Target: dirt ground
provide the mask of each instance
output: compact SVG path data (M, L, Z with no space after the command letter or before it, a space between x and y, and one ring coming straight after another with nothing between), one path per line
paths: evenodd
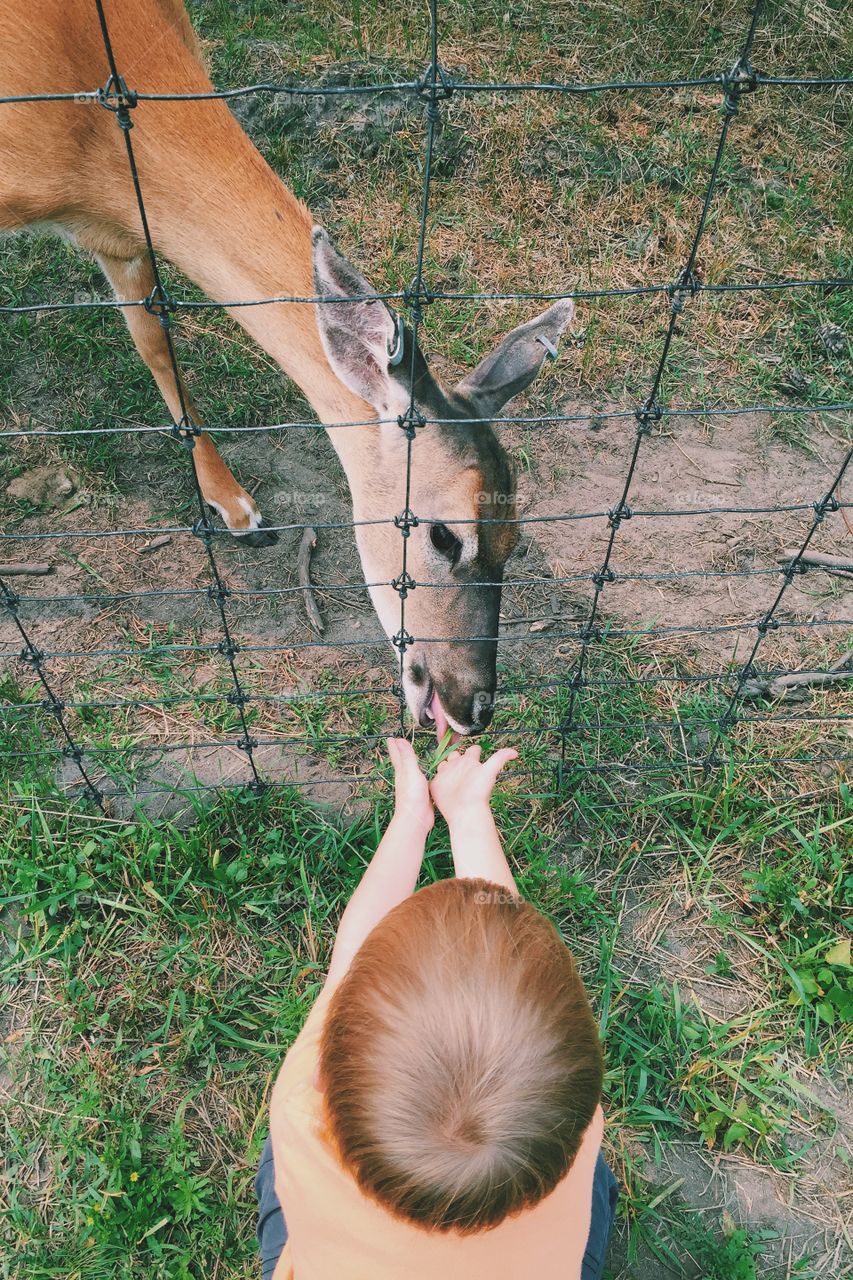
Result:
M801 543L811 521L810 509L774 514L728 510L814 502L827 491L853 438L853 417L756 415L665 419L645 442L628 499L634 514L618 531L598 621L615 629L737 627L717 633L660 635L640 643L633 672L724 672L729 661L746 659L756 623L776 597L780 553ZM188 471L175 464L174 442L149 435L122 440L115 490L47 442L18 443L10 455L26 472L41 465L70 474L75 492L56 507L5 523L0 560L44 560L50 575L11 580L22 596L21 620L47 656L50 680L65 701L227 693L217 614L207 598L169 594L131 600L60 600L55 597L205 589L211 578L201 543L185 532L148 554L154 531L194 519ZM495 139L471 130L475 111L462 102L448 106L436 171L436 204L457 216L434 227L430 284L437 289L528 289L537 282L629 284L674 278L695 220L668 208L690 183L675 180L679 151L661 153L651 187L622 209L623 145L643 159L664 131L635 105L600 105L590 119L602 136L581 139L543 114ZM284 702L261 703L252 730L278 739L255 753L264 777L300 783L335 810L357 806L362 747L336 758L310 744L311 736L363 733L340 689L369 688L379 730L396 722L393 656L369 605L351 532L321 527L350 519L346 481L325 433L313 429L219 437L222 454L272 524L314 524L320 537L311 566L329 647L318 647L298 591L279 596L252 593L294 588L301 527L282 532L278 546L255 550L217 539L216 557L229 588L228 614L241 645L262 647L237 659L246 687L257 695L331 691L320 715L297 715ZM637 355L624 328L604 328L595 357L601 369L579 378L595 308L581 308L563 358L516 411L590 415L589 421L498 428L518 470L522 528L503 596L501 657L507 680L560 678L571 671L578 643L559 635L585 622L608 537L606 512L619 501L634 438L632 418L607 419L608 398L581 399L579 387L606 388L614 360L646 369L658 338ZM811 1254L818 1274L834 1278L852 1265L850 1162L853 1157L853 1076L820 1081L801 1061L786 1060L782 1068L802 1086L803 1108L792 1137L810 1145L791 1176L693 1142L649 1142L635 1154L655 1195L770 1235L762 1270L776 1264L793 1277L798 1257ZM418 179L403 180L419 152L422 121L407 99L391 95L356 105L338 122L339 104L319 97L292 104L260 98L235 100L235 114L281 170L287 139L298 141L299 176L313 209L360 245L361 263L387 264L392 239L399 259L411 262L414 219L402 217ZM711 1018L724 1019L750 1007L751 956L732 949L732 977L708 976L713 943L671 882L627 899L617 965L638 983L674 982ZM127 712L117 728L154 750L130 775L149 816L192 821L192 801L161 790L188 781L204 789L249 777L241 750L197 745L237 733L233 725L179 703ZM786 625L763 641L758 666L828 668L850 649L853 577L816 570L794 580L777 615ZM741 239L709 236L707 271L738 261L742 278L767 271L823 276L834 241L823 228L838 205L830 187L819 224L793 212L797 251L774 260L771 222L745 223ZM822 189L841 161L814 166L789 147L792 169L766 174L759 163L768 135L759 122L751 135L739 126L737 183L763 206ZM22 361L8 425L63 426L62 406L41 391L39 364ZM583 158L602 170L601 191L574 225L566 226L552 186L592 186ZM853 510L828 516L811 543L821 553L853 557ZM611 1265L620 1280L659 1280L668 1270L650 1254L629 1262L624 1228L612 1244ZM34 676L18 659L20 637L5 617L0 619L0 667L27 689ZM249 45L248 79L276 78L291 66L274 43ZM712 391L715 373L732 380L737 359L701 335L700 372ZM794 710L853 713L849 688L830 697L808 693ZM15 540L15 534L142 529L127 537ZM190 642L208 647L197 653L145 659L145 645ZM831 754L850 754L851 730L842 722L822 733ZM388 170L387 192L351 184L375 162ZM69 713L83 740L103 735L108 720ZM434 368L449 379L460 373L439 330ZM56 780L73 794L79 784L73 762L49 760ZM389 146L406 140L410 129L418 141L399 165ZM503 325L503 311L488 310L488 323L505 327L534 313L535 303ZM345 82L365 67L339 62L330 72ZM758 349L774 346L753 317L743 331L759 333ZM426 334L448 312L443 303L427 313ZM518 236L512 202L520 191L525 226ZM134 800L113 798L113 813L130 815ZM603 246L603 262L590 252L585 226ZM0 1041L27 1028L0 1022ZM666 322L663 305L643 334ZM0 513L10 515L0 472ZM645 391L625 370L624 386ZM506 235L491 240L492 220ZM841 495L853 502L853 478Z
M772 601L781 551L802 541L813 516L807 509L778 514L730 514L729 508L813 503L827 491L849 444L810 417L807 452L768 439L768 416L758 414L708 420L680 418L645 442L628 500L635 516L621 525L611 565L618 578L645 575L649 581L620 581L607 590L606 616L616 625L705 626L756 619ZM46 606L51 595L165 590L208 583L209 571L196 539L181 533L152 554L139 554L163 523L154 510L163 491L157 460L172 443L148 436L131 440L120 463L136 495L114 500L99 493L78 493L71 516L34 514L19 526L21 534L80 529L143 529L137 536L76 542L74 549L101 576L96 582L78 565L53 554L75 540L15 544L14 534L6 534L4 556L23 552L52 563L50 578L20 580L45 603L29 606L33 622L91 620L96 610L83 602ZM608 536L606 513L619 499L633 441L633 421L598 416L590 423L559 423L530 428L531 466L518 468L521 518L530 520L507 567L507 578L590 576L600 565ZM221 452L272 524L334 523L351 519L344 475L320 429L220 438ZM350 532L323 529L312 564L330 639L343 641L352 629L378 634L375 624L355 616L369 609ZM250 590L296 586L296 556L302 529L284 531L277 546L252 550L224 537L215 547L232 586ZM844 618L853 590L842 577L815 574L792 583L782 615L791 620ZM304 611L298 598L230 606L236 619L252 618L252 633L262 636L272 628L285 641L307 639ZM591 594L588 582L545 584L523 611L530 622L542 612L582 617ZM142 620L191 623L204 617L204 611L177 599L137 601L133 611ZM810 545L816 550L845 556L853 539L840 514L828 517ZM666 575L687 570L720 573L763 570L766 575L738 579L666 581ZM510 424L500 429L505 444L518 456L526 428ZM508 624L519 615L521 588L507 587L503 616ZM732 642L706 636L700 643L709 656L729 657ZM337 609L340 594L323 596L323 588L350 584L353 591ZM565 403L562 413L590 413L590 408ZM41 451L36 444L21 452L36 459ZM549 607L556 593L562 609Z
M741 513L730 509L809 504L827 491L846 448L842 435L809 419L806 450L774 439L765 414L709 420L673 419L644 442L628 501L634 513L619 529L610 563L617 579L604 588L599 621L615 629L687 629L656 641L675 669L722 673L731 659L743 661L755 637L754 624L771 604L780 584L779 559L786 548L799 546L812 520L809 508L779 514ZM76 684L85 679L88 698L116 696L116 670L123 672L124 696L157 694L149 672L123 659L89 657L93 650L192 640L210 648L183 663L197 689L219 680L224 664L214 648L221 637L215 609L207 598L167 594L128 601L56 600L51 597L206 588L211 577L202 546L191 534L172 532L169 543L146 554L153 530L175 527L164 506L178 507L183 499L180 470L158 471L158 462L176 446L155 436L131 437L119 463L121 495L104 492L63 464L78 487L67 511L33 512L3 541L3 557L44 560L52 566L49 577L16 579L23 621L42 650L80 656L48 659L64 699L74 701ZM261 648L241 658L252 690L282 694L313 686L324 671L372 690L393 719L393 660L363 589L351 530L322 528L350 518L346 481L328 440L319 429L222 437L222 453L272 523L320 526L312 571L331 649L319 647L306 617L300 593L259 596L255 592L297 587L296 556L302 528L285 530L276 546L251 550L226 537L216 541L216 557L231 591L227 613L240 644ZM560 633L576 630L588 615L592 596L590 576L602 562L608 536L607 511L618 502L633 442L633 420L603 418L531 428L509 423L499 430L518 467L522 537L509 563L501 617L502 661L527 677L559 676L577 656L578 644ZM757 662L765 666L829 665L843 655L845 626L853 616L853 578L814 569L790 585L777 616L785 625L764 641ZM847 555L853 540L840 511L827 517L812 541L812 550ZM15 534L108 528L146 531L121 537L15 541ZM19 639L8 620L0 624L4 658L20 678ZM51 450L34 442L18 453L29 469L51 458ZM174 723L156 736L181 739L180 724ZM708 626L735 627L715 634L688 634ZM563 403L560 412L589 412L575 403ZM810 621L839 624L807 630ZM668 578L685 571L708 576Z

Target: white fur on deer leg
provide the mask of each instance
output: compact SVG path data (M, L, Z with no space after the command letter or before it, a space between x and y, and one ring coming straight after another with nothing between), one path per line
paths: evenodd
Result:
M236 500L249 519L249 523L244 526L236 526L235 519L223 505L213 499L206 499L208 505L215 510L233 535L238 537L256 531L261 527L262 519L260 512L245 498L238 496Z
M224 507L213 499L205 499L208 506L215 510L226 525L230 528L230 521L227 513Z
M246 498L242 496L238 496L237 501L243 509L245 513L249 518L249 523L244 531L247 532L259 529L262 523L262 517L257 507Z

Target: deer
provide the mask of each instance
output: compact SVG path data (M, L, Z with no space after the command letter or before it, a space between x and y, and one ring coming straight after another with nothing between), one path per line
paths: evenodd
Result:
M262 157L222 98L185 101L138 100L131 113L132 143L154 249L218 303L281 297L316 299L310 303L279 302L224 308L300 388L327 432L347 479L360 564L379 622L389 640L402 631L399 586L402 530L392 520L404 507L407 448L413 455L409 509L418 519L407 528L406 640L399 641L404 698L414 722L438 734L477 735L491 722L496 691L497 637L504 566L518 541L514 468L490 421L535 378L572 318L572 302L564 299L514 330L452 388L433 375L414 331L375 290ZM92 99L0 104L0 233L35 227L51 229L97 259L119 303L152 298L156 282L116 114ZM0 96L84 92L109 83L110 69L94 0L5 0L0 10ZM206 93L212 90L200 43L181 0L103 0L117 70L130 90L149 93ZM193 460L203 500L234 536L255 547L275 540L255 501L224 462L170 356L167 335L153 307L122 307L131 337L177 425L185 413L193 425ZM400 425L410 409L412 393L417 412L428 420L410 443Z

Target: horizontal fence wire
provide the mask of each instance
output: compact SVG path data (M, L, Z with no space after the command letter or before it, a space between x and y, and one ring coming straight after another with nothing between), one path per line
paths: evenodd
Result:
M737 407L701 406L690 408L670 408L659 403L660 418L697 418L732 417L757 414L785 415L825 414L853 411L853 400L808 405L758 404ZM2 431L2 437L8 439L114 435L131 436L143 434L173 434L173 426L142 426L115 428L17 429ZM236 426L217 426L210 431L212 435L267 433L291 429L302 430L337 430L397 424L397 419L377 419L368 421L325 424L310 421ZM596 423L621 419L635 419L637 410L632 409L575 414L489 418L489 425L549 426L560 423ZM485 420L478 418L431 418L423 416L420 425L481 425Z
M287 84L264 82L224 90L190 93L155 93L134 90L135 101L170 102L215 100L230 100L257 94L316 97L366 96L408 92L422 98L429 89L429 70L424 78L364 85L352 84L339 85ZM717 87L727 91L732 79L730 72L707 77L661 80L615 80L595 83L511 82L470 82L456 80L444 73L440 89L446 97L449 93L518 92L536 92L585 95L603 92ZM89 91L5 96L0 97L0 106L38 102L73 102L81 105L100 104L116 95L100 87ZM778 86L807 88L853 87L853 77L773 77L754 72L754 87Z
M833 690L853 678L843 659L833 666L756 666L769 634L853 627L853 617L779 617L787 591L802 574L832 571L808 561L809 547L824 519L852 508L840 486L853 466L853 447L843 455L829 488L809 502L635 509L629 504L645 441L663 421L745 415L833 415L853 412L853 401L738 405L667 405L660 394L681 315L705 296L850 289L853 278L844 276L705 281L698 264L731 130L746 96L764 90L850 89L853 77L768 76L754 69L751 58L766 0L755 0L733 67L708 77L590 82L478 82L456 78L440 62L437 0L429 0L429 67L420 77L365 84L249 84L222 90L154 93L128 86L114 57L105 0L94 0L110 74L107 85L73 92L0 96L0 108L61 102L112 110L122 137L139 213L153 288L146 297L2 302L0 314L11 317L52 312L143 309L159 319L181 416L169 425L17 429L0 432L0 441L169 434L184 445L198 517L194 524L120 529L2 530L0 543L191 536L202 542L208 584L181 588L49 594L18 593L0 576L0 605L13 624L19 648L7 652L31 670L36 684L21 700L4 702L0 714L12 724L41 708L55 721L58 742L25 752L34 759L65 757L74 763L84 792L101 809L111 798L201 792L228 786L248 787L257 794L295 783L263 776L256 752L265 749L378 747L385 732L264 734L249 722L252 708L300 706L374 697L396 705L397 733L406 732L405 661L412 645L517 644L559 650L563 641L578 647L566 671L539 679L506 679L495 706L544 690L555 693L557 715L541 723L495 725L489 735L547 740L553 752L554 794L571 799L571 784L588 775L653 776L695 771L704 780L711 769L784 769L805 764L840 771L852 757L839 749L737 757L736 726L845 725L853 714L821 707L813 711L743 710L752 694L770 696L776 682ZM213 525L201 489L194 447L202 430L188 411L173 341L173 322L184 312L291 304L350 305L379 298L404 310L413 339L408 372L408 409L399 417L326 425L326 430L397 425L405 435L404 509L388 518L309 522L314 530L339 531L386 526L400 533L400 574L393 580L249 588L228 584L215 549L228 532ZM232 100L258 95L304 98L376 97L408 94L424 111L423 173L413 282L404 290L343 296L286 295L213 301L174 297L163 285L131 136L138 103ZM624 287L578 288L570 291L462 292L430 288L425 267L436 143L444 105L450 97L534 93L574 96L693 89L719 89L723 116L690 250L676 279ZM627 472L612 507L543 516L437 517L410 508L418 435L428 426L475 425L484 420L428 417L417 403L415 349L425 306L442 302L603 301L657 296L668 298L668 317L647 395L636 405L581 412L488 418L493 426L553 427L621 420L636 424ZM606 520L608 533L603 557L593 572L471 579L469 589L499 586L516 590L586 583L592 590L582 618L531 611L502 619L495 633L455 637L410 635L405 622L411 592L446 588L446 581L414 580L408 571L408 537L417 525L532 525ZM359 593L390 587L399 597L399 628L390 638L397 654L395 681L282 692L258 691L246 683L255 671L240 666L244 655L375 649L376 636L248 644L234 631L233 605L241 601ZM611 568L620 530L628 520L665 520L730 515L784 515L810 512L807 530L781 566L624 573ZM196 600L213 608L219 638L211 643L171 641L105 646L40 648L31 629L41 610L61 605L103 608L157 599ZM767 609L750 619L702 625L615 625L603 621L603 594L617 584L765 579L778 582ZM184 690L159 696L61 697L49 662L157 658L200 653L219 660L228 691ZM721 671L682 670L622 675L591 673L592 663L608 652L608 642L747 634L748 657ZM188 741L139 740L132 730L107 743L85 742L72 718L98 711L184 707L215 709L234 720L239 736L211 735ZM242 777L206 784L177 780L153 788L129 779L136 757L236 749L246 764ZM662 689L716 689L713 711L613 717L600 701L613 690ZM636 736L626 752L657 737L668 750L655 760L587 758L601 732ZM318 423L293 421L216 427L215 436L320 429ZM118 757L128 775L121 787L102 761ZM264 527L268 534L304 531L306 520ZM376 782L376 769L344 777L349 786ZM341 786L338 777L308 779L310 787ZM518 767L508 777L541 780L536 771ZM540 633L509 634L513 627L543 624Z
M535 301L582 301L614 298L645 297L656 294L672 295L674 288L671 282L638 286L597 289L580 289L563 293L539 292L486 293L425 290L423 297L424 302L457 301L520 302ZM403 291L381 293L319 296L297 295L278 295L269 297L217 302L189 300L170 295L170 305L176 310L228 310L277 304L322 306L335 305L353 305L367 301L408 301L409 295ZM829 291L852 287L853 279L846 277L740 282L706 283L696 278L692 292L714 294L774 292L819 287ZM66 310L122 310L136 308L151 309L151 297L130 300L102 299L62 302L40 302L17 304L0 304L0 314L24 314Z
M31 533L0 533L0 542L126 537L150 537L162 535L198 535L196 526L147 526L132 529L98 530L80 529ZM663 509L632 509L630 518L647 519L672 519L710 515L760 515L815 510L817 503L792 503L760 506L724 506ZM593 512L569 513L552 516L490 517L477 518L445 516L439 521L437 517L422 514L417 516L419 523L450 523L454 525L525 525L565 523L610 518L613 509L601 509ZM394 525L396 517L366 520L327 522L312 520L309 526L315 529L338 530ZM291 532L305 529L305 522L295 522L290 524L265 526L268 532ZM206 536L231 539L234 535L230 530L211 527ZM836 500L832 510L847 510L853 508L853 503Z

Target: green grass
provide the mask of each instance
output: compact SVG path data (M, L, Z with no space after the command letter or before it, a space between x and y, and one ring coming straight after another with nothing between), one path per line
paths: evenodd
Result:
M22 771L21 754L59 741L38 690L3 676L0 698L27 701L32 713L0 722L0 1080L12 1073L3 1109L0 1276L11 1280L242 1280L255 1274L252 1175L266 1126L267 1091L323 977L337 921L388 816L388 782L366 737L394 728L397 700L358 694L365 655L307 671L307 692L290 703L250 703L247 718L254 734L317 740L310 757L344 777L372 771L363 816L344 821L283 790L262 798L186 796L193 825L88 813L47 781L44 766ZM718 687L626 685L582 690L567 751L566 795L551 796L559 753L557 734L536 732L567 712L567 690L511 693L499 704L488 747L517 739L524 780L502 791L496 809L523 892L553 917L576 950L606 1041L609 1154L622 1186L619 1280L815 1280L826 1265L796 1249L788 1269L785 1223L739 1220L666 1170L666 1155L685 1148L797 1186L833 1161L850 1179L851 1142L832 1109L852 1049L853 970L846 950L853 912L853 804L839 771L817 773L806 757L819 746L840 754L850 745L843 726L792 725L773 736L741 724L732 734L738 757L801 756L802 766L735 767L706 779L676 771L652 781L624 766L701 750L726 701ZM623 286L673 279L685 259L719 130L718 95L454 98L441 111L426 262L426 283L449 291ZM742 105L721 174L699 263L705 279L850 274L849 100L835 92L754 95ZM240 118L272 164L381 288L402 289L411 278L417 239L422 113L399 101L261 99ZM745 8L717 3L543 5L532 0L441 4L442 60L470 78L604 78L714 73L732 64ZM853 332L850 291L700 297L689 305L673 348L662 397L673 404L850 399L850 361L820 344L827 323ZM368 0L283 7L277 0L197 0L192 13L221 87L262 78L362 81L420 74L427 62L425 9L393 9ZM0 411L10 426L166 425L166 413L119 314L108 310L8 318L0 323ZM79 521L104 527L120 498L142 498L149 522L194 519L183 451L150 436L75 438L17 447L0 437L3 482L42 461L65 464L81 478ZM533 388L528 409L633 403L647 391L666 323L665 306L651 299L585 304L569 355ZM178 318L179 357L192 391L211 427L311 417L296 390L226 316L196 311ZM211 640L196 621L139 619L129 608L109 617L129 658L62 664L58 682L78 699L227 693L223 672L156 645ZM169 722L140 709L69 713L76 737L117 749L102 760L105 781L146 786L151 762L134 760L134 745L237 733L234 707L216 699L194 707L178 704ZM770 3L755 64L767 73L845 74L849 62L840 3ZM42 233L0 244L3 298L8 301L107 297L95 266ZM458 301L428 308L425 330L448 372L471 366L530 307ZM700 655L639 640L592 647L591 679L702 667ZM278 669L256 654L240 657L246 689L304 688L302 670L289 656ZM536 484L560 479L568 493L572 475L538 455L540 435L519 433L515 459ZM815 456L811 423L780 415L766 427L768 439ZM502 688L537 674L525 646L503 646ZM450 869L443 826L431 837L424 877ZM819 636L802 660L829 666L838 651ZM815 693L810 709L830 714L842 705L838 692ZM93 573L111 573L88 548L68 547ZM34 514L27 508L3 511L11 532ZM193 285L166 270L171 289L196 298ZM648 734L628 725L641 718L667 724ZM849 440L849 422L827 420L841 443ZM615 769L599 777L578 767L609 761ZM577 650L566 645L559 662L570 664Z
M248 1276L252 1266L251 1178L263 1136L267 1087L320 982L339 915L373 849L388 811L384 792L362 818L340 825L290 792L258 801L227 794L187 829L91 816L20 783L3 806L0 869L6 925L1 1013L16 1093L5 1109L4 1149L8 1165L2 1231L15 1276L202 1277L215 1258L222 1277ZM504 791L496 809L523 892L556 922L575 951L599 1013L607 1047L608 1145L625 1190L632 1249L670 1258L676 1275L752 1276L753 1237L721 1234L714 1214L700 1224L678 1208L678 1192L651 1195L643 1174L660 1146L678 1138L748 1155L764 1166L797 1174L814 1139L831 1133L833 1122L814 1090L814 1073L831 1075L851 1051L850 998L828 1018L822 1008L829 983L850 992L852 974L841 947L853 899L849 854L853 812L849 791L830 788L810 806L769 805L736 782L715 797L682 790L599 817L591 841L567 808ZM678 976L678 952L667 963L625 927L625 904L639 891L658 904L675 893L715 962L709 968L730 988L748 979L748 1000L729 1016L698 999L695 973ZM430 840L424 875L430 879L449 871L447 835L441 823ZM690 1270L693 1257L710 1270Z

